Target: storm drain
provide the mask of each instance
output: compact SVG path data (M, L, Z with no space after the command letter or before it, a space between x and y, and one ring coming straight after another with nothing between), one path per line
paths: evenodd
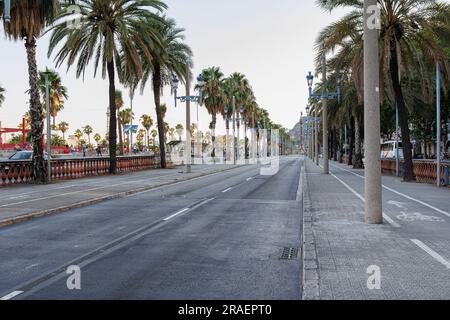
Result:
M298 248L294 247L284 247L282 253L280 257L281 260L296 260L298 256Z

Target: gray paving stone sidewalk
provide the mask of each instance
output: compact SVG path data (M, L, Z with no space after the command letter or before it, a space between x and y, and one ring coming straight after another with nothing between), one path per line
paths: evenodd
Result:
M420 235L406 226L396 228L389 224L379 225L368 225L364 223L364 203L333 177L321 174L322 170L307 159L306 164L306 176L304 190L304 279L303 298L307 300L315 299L332 300L367 300L416 299L420 300L433 299L450 299L450 270L411 241ZM367 270L371 266L378 266L381 273L381 289L370 290L367 285L370 275ZM448 250L449 236L439 240L439 236L423 232L420 236L425 238L430 243L441 243L440 250L446 255L448 251L443 251L446 245Z
M160 169L141 171L113 176L102 176L71 180L60 181L49 185L20 185L0 188L0 227L34 218L64 211L74 208L89 205L110 199L123 197L135 193L207 175L240 167L234 165L194 165L191 174L183 173L184 167L178 167L171 169Z

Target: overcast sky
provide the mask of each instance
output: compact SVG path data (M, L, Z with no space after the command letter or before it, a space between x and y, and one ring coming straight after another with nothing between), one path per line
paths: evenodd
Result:
M313 69L313 44L318 32L326 25L342 16L343 11L336 11L332 15L319 9L313 0L165 0L169 7L167 15L175 18L179 25L186 29L186 41L193 48L196 76L204 67L219 66L226 75L235 72L244 73L250 81L260 106L268 110L273 121L291 129L298 120L307 102L306 72ZM87 73L85 80L76 79L74 69L67 73L65 66L58 70L70 96L63 111L58 114L57 122L66 121L70 124L69 134L87 124L92 125L96 133L105 134L107 124L106 113L108 102L108 83L100 77L93 79L93 72ZM17 127L22 116L28 109L28 97L25 93L28 87L28 73L24 46L22 42L13 43L0 35L0 82L7 90L6 101L0 109L0 119L3 127ZM179 104L177 110L173 106L173 99L167 89L162 100L168 104L167 120L172 127L185 121L185 112L184 105ZM137 120L144 112L154 116L154 104L150 88L141 96L137 96L134 101L134 109ZM38 64L40 71L47 66L54 68L53 59L47 59L48 35L38 41ZM204 108L200 107L200 129L207 130L210 119ZM197 108L194 104L191 118L196 122ZM219 130L223 128L222 121L219 121Z

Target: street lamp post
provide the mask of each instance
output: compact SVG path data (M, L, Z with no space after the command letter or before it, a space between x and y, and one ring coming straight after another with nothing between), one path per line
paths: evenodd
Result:
M309 105L307 105L306 108L307 122L306 121L307 134L308 140L307 138L308 146L308 157L311 158L311 140L310 115L309 113L310 109Z
M49 75L46 71L46 73L44 73L45 80L46 98L46 111L47 139L46 143L47 161L47 182L50 183L51 181L51 131L50 110L50 105L49 84Z
M440 65L441 64L437 63L436 68L436 86L437 108L436 113L437 119L436 123L437 131L436 129L437 135L436 137L437 147L436 157L437 161L437 187L440 188L441 186L441 105L440 80L441 82L440 75Z
M365 148L365 218L367 223L374 224L383 224L382 203L381 172L380 145L380 116L379 59L379 32L378 28L380 19L377 4L377 0L364 0L364 106ZM373 23L373 17L376 13L376 23Z
M235 166L237 162L236 147L235 137L236 135L236 99L234 95L232 98L232 112L233 130L232 128L233 134L233 163Z
M186 173L191 173L192 171L191 161L192 161L191 149L191 145L190 126L191 126L190 119L190 102L196 102L200 104L202 101L202 92L201 88L205 85L205 82L202 73L197 78L197 84L199 88L199 96L190 96L190 81L189 76L186 80L186 96L177 96L177 92L179 81L176 75L174 73L171 80L172 82L172 87L174 91L175 101L175 108L177 105L177 101L186 102L186 155Z
M322 66L322 78L323 88L321 94L314 94L312 89L314 77L310 71L307 76L307 81L309 89L309 98L317 98L321 99L322 103L322 115L323 137L323 168L324 174L329 174L328 143L328 112L327 103L329 99L336 98L340 104L341 91L340 86L340 76L338 76L337 81L337 92L329 93L326 91L325 84L327 80L326 67L326 59L324 54ZM318 166L319 162L318 155L319 151L319 147L317 146L316 163ZM318 125L316 125L317 129L316 134L316 144L318 145ZM316 109L316 118L317 116L317 106Z
M319 135L320 123L316 120L318 117L318 108L316 104L315 108L314 131L314 160L317 166L319 165L319 151L320 147L319 140Z

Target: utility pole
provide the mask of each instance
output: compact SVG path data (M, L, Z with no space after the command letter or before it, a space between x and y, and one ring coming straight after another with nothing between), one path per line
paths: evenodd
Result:
M299 154L301 154L304 149L304 145L303 124L303 112L301 112L300 119L300 133L299 150Z
M322 81L323 89L322 94L323 92L322 101L322 109L323 131L323 171L325 175L329 174L329 160L328 153L329 155L328 124L327 95L326 84L327 79L326 60L325 52L323 56L322 69Z
M236 100L235 96L233 96L232 101L232 112L233 130L233 164L235 165L237 164L236 146L235 135L236 137Z
M46 147L47 157L47 183L51 183L51 131L50 110L50 106L49 85L49 75L46 71L45 76L46 100L46 113L47 135Z
M186 100L186 151L186 173L191 173L192 171L191 162L192 158L191 151L191 142L190 129L191 123L190 116L190 103L191 99L190 98ZM190 97L190 79L188 74L186 81L186 97ZM198 131L198 126L197 129Z
M318 120L317 122L318 116L318 109L316 104L315 109L314 130L314 144L315 142L314 150L314 154L315 162L318 167L319 163L319 151L320 147L319 142L319 126L320 124Z
M377 0L364 0L364 106L365 142L365 219L368 224L383 224L382 203L381 165L380 154L380 119L379 56L379 11L377 5ZM376 19L374 24L374 16Z
M437 134L436 138L437 146L437 153L436 151L437 157L437 187L440 188L441 186L441 107L440 80L441 82L440 75L440 65L441 64L437 63L436 68L436 86L437 108L437 119L436 123L437 131L436 129Z
M398 105L396 104L396 139L395 143L396 147L396 176L399 177L399 160L400 162L399 155L399 120Z

